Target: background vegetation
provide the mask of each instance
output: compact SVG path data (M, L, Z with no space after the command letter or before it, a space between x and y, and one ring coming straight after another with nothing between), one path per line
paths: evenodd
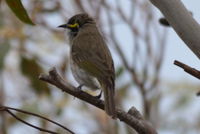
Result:
M64 31L56 28L59 24L66 23L67 19L77 13L85 12L94 17L100 30L111 50L114 59L116 71L116 91L117 105L126 111L132 106L136 106L141 112L146 120L150 121L159 133L181 133L185 134L198 133L200 126L200 119L198 106L195 102L195 94L199 88L199 84L191 83L184 81L179 82L162 79L160 74L162 70L163 61L165 60L165 54L167 42L168 28L161 26L158 22L158 17L153 7L148 1L138 0L107 0L70 0L72 1L58 0L29 0L23 1L24 8L19 4L20 0L16 0L13 2L10 0L0 1L0 85L0 104L26 110L31 111L52 119L66 126L75 132L82 134L95 133L108 134L135 133L133 129L120 122L109 119L104 112L79 100L61 92L54 87L38 79L39 74L43 72L46 73L50 68L55 66L66 81L77 85L74 80L69 69L69 48ZM37 134L42 133L19 122L12 117L2 112L0 114L0 132L3 134L24 134L28 132ZM64 133L62 129L56 127L42 120L16 113L19 117L39 126L59 132ZM98 92L92 92L87 90L91 94L97 94Z

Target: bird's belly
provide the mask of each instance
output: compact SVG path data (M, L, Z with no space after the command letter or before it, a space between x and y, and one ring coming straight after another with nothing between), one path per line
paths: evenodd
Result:
M72 73L76 81L81 85L83 85L90 88L90 89L95 90L100 88L100 85L98 81L95 77L92 76L84 70L79 67L71 60L70 63Z

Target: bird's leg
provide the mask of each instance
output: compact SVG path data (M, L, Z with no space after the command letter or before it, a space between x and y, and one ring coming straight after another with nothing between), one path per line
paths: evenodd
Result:
M102 94L102 90L101 90L99 95L95 96L96 98L100 99Z
M85 84L81 84L76 88L79 90L81 90L84 85Z

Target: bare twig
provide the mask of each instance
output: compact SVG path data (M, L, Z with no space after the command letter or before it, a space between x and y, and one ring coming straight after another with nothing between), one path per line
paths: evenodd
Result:
M59 133L55 132L41 128L31 124L21 119L9 110L12 110L25 114L37 117L48 121L58 126L71 133L72 134L76 134L64 126L54 121L40 115L30 112L25 111L20 109L13 108L5 106L0 106L0 111L5 111L18 120L25 124L41 131L46 132L53 134L57 134Z
M58 134L58 133L48 130L38 127L27 122L21 119L10 111L10 110L7 109L6 112L7 112L12 116L21 122L29 126L39 130L45 132L52 134Z
M200 79L200 71L185 64L179 61L175 60L174 63L176 65L182 68L183 70L184 68L184 71L197 78ZM197 94L197 96L200 96L200 90Z
M57 72L55 68L53 68L49 71L49 75L41 74L39 77L39 79L47 82L54 85L55 86L62 90L62 91L74 96L94 106L103 110L104 110L104 101L101 100L91 95L76 88L63 80ZM117 118L121 121L125 122L125 123L133 128L140 134L157 134L156 130L146 121L144 120L138 119L138 116L133 115L126 112L118 108L116 108L116 112Z
M189 66L179 61L175 60L174 63L176 65L182 68L183 70L184 68L184 71L197 78L200 79L200 71L196 70L196 69Z

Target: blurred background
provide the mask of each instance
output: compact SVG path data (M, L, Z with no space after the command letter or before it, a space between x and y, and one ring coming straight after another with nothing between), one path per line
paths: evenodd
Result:
M196 94L200 89L199 81L186 73L184 71L173 64L174 60L178 60L182 62L198 69L200 65L199 60L186 46L179 38L172 28L166 27L159 24L159 18L163 17L161 13L147 0L45 0L23 0L22 2L31 19L36 25L34 26L28 25L20 21L13 13L4 1L1 2L0 9L0 104L34 112L49 118L62 124L78 134L135 134L134 130L125 124L119 121L112 120L106 116L104 112L74 97L62 92L58 89L37 79L40 73L47 73L51 67L56 67L65 80L71 83L75 86L78 86L73 77L69 68L69 45L66 36L66 32L62 29L57 29L57 26L67 22L68 18L78 13L86 12L96 20L97 24L109 47L114 59L116 74L116 100L117 106L127 111L134 106L142 113L146 120L150 121L157 130L159 134L196 134L200 132L200 108L198 105L200 101ZM0 112L0 134L39 134L43 133L21 123L5 113ZM18 113L15 114L21 118L41 127L63 133L67 132L45 121ZM200 16L199 11L200 1L192 1L182 0L187 8L192 12L195 19L200 22ZM84 89L91 94L99 94L91 91Z

